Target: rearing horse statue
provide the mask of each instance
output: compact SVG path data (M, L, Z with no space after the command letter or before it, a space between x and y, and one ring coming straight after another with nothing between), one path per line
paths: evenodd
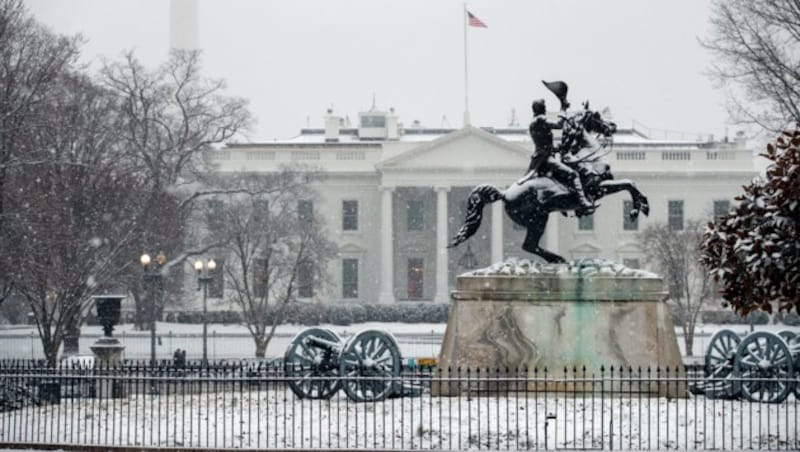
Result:
M551 263L561 263L566 262L561 256L542 248L539 244L551 212L559 211L565 214L569 211L578 211L580 205L576 194L560 183L548 177L527 175L504 191L489 184L483 184L474 188L469 195L465 222L447 247L455 247L475 234L481 224L483 207L488 203L504 201L505 212L511 220L527 229L527 234L521 248ZM634 206L629 215L633 221L640 214L649 215L649 205L646 196L640 192L631 180L614 180L608 164L604 159L604 148L616 130L616 124L604 120L599 112L589 110L587 101L584 110L568 118L562 136L562 161L578 171L587 198L596 205L596 201L609 194L626 191L630 194Z

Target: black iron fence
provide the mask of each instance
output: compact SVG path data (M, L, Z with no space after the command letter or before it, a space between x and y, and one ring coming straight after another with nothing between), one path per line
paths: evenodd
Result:
M135 362L112 368L45 368L34 362L0 361L0 444L113 445L140 447L259 448L471 449L614 449L637 450L672 449L800 449L798 387L796 377L709 380L698 368L660 369L603 368L593 371L586 369L404 369L400 376L322 378L296 371L288 373L272 363L243 363L203 367L199 365L149 367ZM353 402L339 386L352 385L366 394L386 394L378 389L387 385L398 388L372 402ZM317 385L332 390L306 393L325 394L325 399L299 398L296 389ZM784 398L762 397L780 391ZM774 403L750 402L753 398Z

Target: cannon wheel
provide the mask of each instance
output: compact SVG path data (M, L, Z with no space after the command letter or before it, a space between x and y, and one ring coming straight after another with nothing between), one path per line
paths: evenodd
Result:
M380 401L393 394L396 388L400 386L399 378L401 369L401 361L399 349L395 340L389 333L373 330L368 330L359 333L350 338L344 347L340 359L340 373L343 379L343 385L345 392L350 399L357 402L373 401Z
M775 334L764 332L757 332L749 335L741 342L736 352L735 367L734 375L740 378L741 394L748 400L754 402L781 403L786 398L792 389L793 359L784 340Z
M340 388L339 372L336 351L328 351L312 345L307 342L308 337L317 337L340 345L341 340L337 334L330 330L319 328L309 328L296 335L287 348L284 357L284 370L289 387L299 398L318 399L330 399Z
M714 334L711 339L706 351L704 373L707 378L721 379L725 378L733 372L734 368L734 361L737 349L742 339L731 330L723 329Z
M793 389L796 397L800 399L800 337L794 331L788 330L782 330L777 333L777 335L784 339L794 360L794 369L793 369L795 380L794 388Z
M776 334L780 337L785 340L787 344L791 344L797 337L796 333L790 330L782 330L777 333Z

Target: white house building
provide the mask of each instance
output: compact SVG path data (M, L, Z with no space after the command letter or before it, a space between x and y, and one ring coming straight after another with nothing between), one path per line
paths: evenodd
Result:
M326 218L331 235L340 247L340 256L329 268L334 285L323 293L305 294L311 301L330 302L390 303L411 300L447 301L456 276L471 267L482 267L509 257L532 257L520 248L525 232L504 215L502 202L486 207L482 226L474 237L455 249L446 249L446 244L462 224L468 192L477 184L490 183L502 189L520 178L527 168L533 147L526 127L482 128L468 126L459 129L423 127L416 123L404 128L391 108L388 112L373 110L360 113L357 127L347 127L342 118L328 111L323 129L303 128L299 136L283 141L235 144L210 152L209 157L222 172L248 171L269 172L297 162L323 170L327 176L319 184L319 199L299 201L304 209L312 209ZM605 257L637 268L643 261L635 243L637 232L650 223L667 222L678 228L688 219L710 218L728 209L743 185L756 176L753 155L741 137L731 140L657 140L636 129L622 129L616 134L608 159L616 179L631 179L650 200L650 217L640 217L637 223L626 220L630 198L625 192L604 198L594 216L579 219L551 214L544 239L544 247L569 259L584 257Z

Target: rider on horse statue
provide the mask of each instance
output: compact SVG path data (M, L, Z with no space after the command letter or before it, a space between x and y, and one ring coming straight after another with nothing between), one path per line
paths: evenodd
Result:
M535 150L528 173L518 182L503 191L490 184L481 184L473 188L468 197L466 217L463 224L447 246L452 248L472 237L480 227L484 208L488 204L502 201L507 218L528 230L521 248L551 263L562 263L566 260L557 254L542 247L541 240L547 226L550 213L574 211L577 216L588 215L596 209L594 202L606 196L623 191L629 192L633 208L629 212L629 218L634 221L640 214L649 215L649 203L647 198L630 180L614 178L604 157L608 153L603 151L618 128L614 122L604 119L600 112L590 110L588 102L583 103L583 109L569 117L564 116L569 104L566 100L567 86L564 82L544 83L561 101L561 119L556 122L548 122L545 116L546 110L544 100L535 100L532 106L535 117L530 127L530 133L535 145ZM552 130L563 128L560 146L554 147Z
M529 127L529 132L534 143L535 147L527 173L518 183L520 185L537 176L549 175L557 181L565 185L577 195L580 207L576 213L580 215L586 215L592 213L594 206L586 197L578 172L563 162L557 155L569 151L554 146L552 129L562 129L566 120L566 111L570 104L566 101L567 85L562 82L542 82L558 96L561 103L561 109L558 122L548 121L546 117L546 107L544 99L533 100L532 107L534 118Z

